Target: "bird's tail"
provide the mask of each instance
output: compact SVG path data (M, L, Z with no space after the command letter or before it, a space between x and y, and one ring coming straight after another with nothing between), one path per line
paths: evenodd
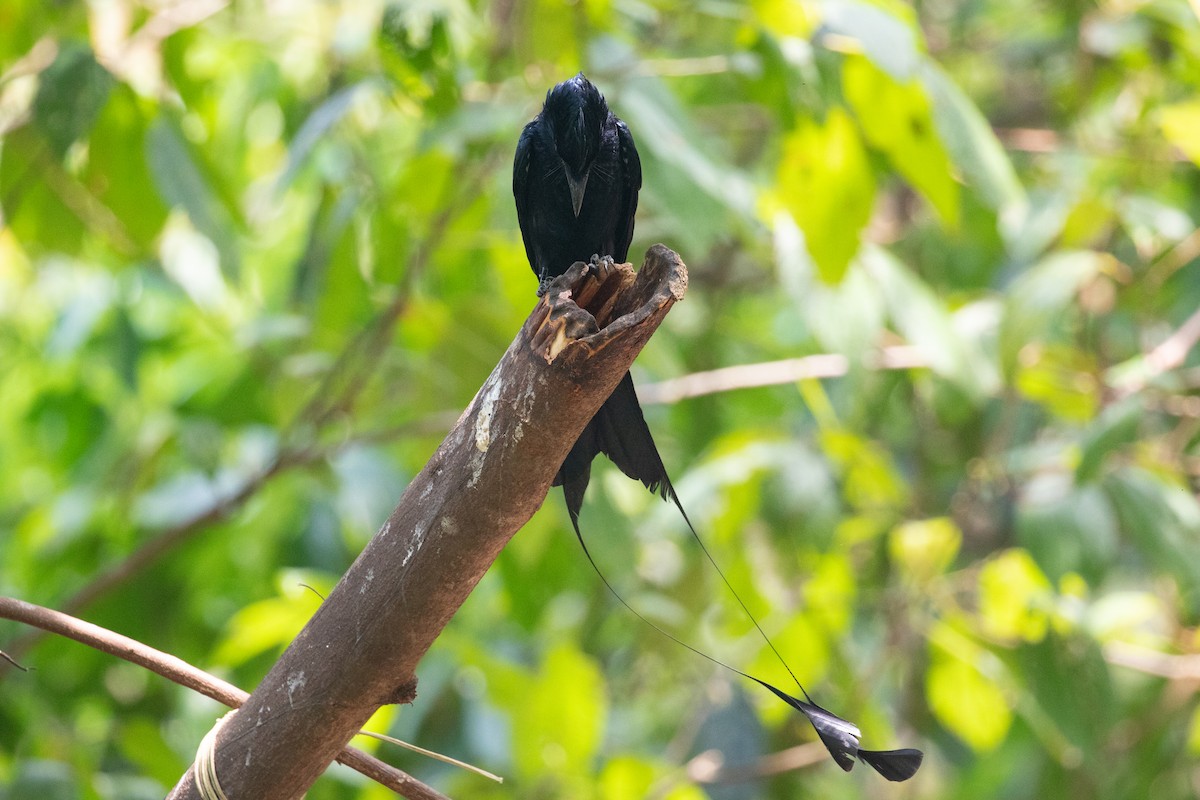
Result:
M904 781L911 777L921 765L923 754L918 750L872 751L859 749L857 726L816 705L719 566L690 521L673 487L644 418L631 377L628 372L585 429L560 469L554 485L562 485L573 529L589 562L609 591L636 617L664 636L696 654L741 676L758 683L806 715L830 753L843 770L850 771L855 755L890 781ZM579 527L579 517L593 459L602 451L629 477L641 482L649 489L674 503L705 556L767 644L793 679L804 697L803 701L696 648L660 627L635 609L618 593L593 559Z
M627 373L590 422L564 462L556 482L563 486L565 499L572 522L578 532L578 518L590 476L590 466L596 454L602 452L627 476L640 482L676 506L700 549L757 630L806 698L807 692L748 607L734 588L691 523L672 484L644 418L631 375Z

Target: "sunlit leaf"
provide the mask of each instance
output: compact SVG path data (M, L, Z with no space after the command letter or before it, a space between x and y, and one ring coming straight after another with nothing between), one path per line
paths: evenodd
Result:
M1019 549L1011 549L984 564L979 580L981 626L991 635L1001 639L1023 639L1029 641L1039 641L1047 632L1048 614L1053 601L1051 584L1027 552Z
M955 229L959 222L958 188L951 171L949 161L932 120L929 100L921 84L914 78L902 83L896 80L864 58L850 57L843 62L842 82L845 93L869 145L885 153L896 170L931 203L945 225Z
M1158 112L1160 126L1166 138L1196 164L1200 164L1200 101L1190 100L1161 107Z
M805 39L809 37L818 24L820 9L818 4L793 0L755 0L752 4L755 15L767 29L777 36Z
M1097 365L1086 353L1069 347L1053 345L1043 347L1027 346L1022 350L1015 385L1022 395L1042 405L1064 419L1076 422L1085 422L1093 418L1099 406L1101 386L1097 376Z
M184 209L188 214L193 226L210 240L221 254L221 270L227 277L236 278L240 267L240 258L235 243L236 232L233 217L211 186L190 152L189 147L174 121L161 117L150 127L146 143L148 160L158 191L167 203Z
M969 186L976 187L988 206L1006 218L1014 221L1024 215L1027 203L1025 191L1008 156L985 117L962 90L935 64L927 60L921 65L920 76L932 102L934 122L938 130L940 139Z
M875 194L875 180L868 163L865 150L853 123L843 110L832 109L823 123L803 120L785 141L776 179L777 185L769 199L788 211L804 233L805 244L821 278L828 283L840 283L852 258L859 250L861 233L870 217Z
M908 489L889 457L878 446L847 431L829 431L821 435L822 446L829 457L838 467L842 473L847 501L857 508L872 509L895 507L903 503Z
M951 635L963 644L953 652L937 645L931 646L931 663L926 674L925 687L931 710L940 723L977 752L987 752L995 749L1005 740L1013 721L1013 714L1004 692L982 673L975 662L982 653L955 633Z
M890 559L908 576L919 582L928 580L946 571L958 553L962 537L961 532L951 519L943 517L904 523L891 531L888 542Z
M234 666L241 664L273 648L281 648L291 642L308 621L332 588L331 581L325 576L295 571L284 571L279 575L280 591L278 596L255 602L239 610L229 622L226 634L213 653L213 659L218 663ZM311 586L311 590L300 584Z
M846 631L851 621L848 609L853 607L857 589L853 567L848 558L841 554L832 553L822 557L804 587L804 611L822 624L831 638Z
M622 756L608 761L600 775L601 794L606 797L638 797L646 795L657 774L654 764L629 756Z
M1192 714L1188 730L1187 747L1190 754L1194 756L1200 755L1200 707L1197 707Z
M525 698L513 720L514 756L519 769L526 775L555 774L582 774L588 771L600 745L607 709L603 676L593 661L572 646L564 643L548 651L534 682L523 691Z

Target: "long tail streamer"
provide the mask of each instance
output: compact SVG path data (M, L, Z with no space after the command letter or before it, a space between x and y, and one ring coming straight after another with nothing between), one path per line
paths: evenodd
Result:
M856 725L835 715L814 702L734 588L696 532L669 482L662 488L679 510L693 536L708 560L770 648L796 683L805 700L797 698L696 648L662 628L639 612L619 594L600 569L585 542L578 523L578 514L572 509L569 515L578 540L591 566L612 595L639 620L675 643L725 669L762 686L792 707L805 715L837 764L845 771L851 771L856 757L870 766L889 781L905 781L916 773L924 759L922 751L910 748L884 751L865 750L858 745L861 733Z

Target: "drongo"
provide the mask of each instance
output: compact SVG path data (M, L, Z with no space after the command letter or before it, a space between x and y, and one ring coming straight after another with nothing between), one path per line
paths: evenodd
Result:
M838 765L849 772L856 756L891 781L904 781L917 772L923 756L920 750L869 751L859 748L859 728L814 703L721 570L691 524L670 481L642 413L631 377L628 372L586 427L558 471L554 484L562 486L572 524L585 554L607 587L631 612L664 635L701 656L763 686L807 717ZM593 458L603 452L626 474L675 503L704 554L796 683L804 699L796 698L689 645L648 620L622 598L595 564L580 531L578 520ZM541 113L528 123L519 138L514 161L513 189L519 223L529 263L539 282L539 295L575 262L589 262L595 256L610 256L616 262L625 262L631 241L642 174L638 153L628 127L610 111L601 92L581 73L549 89Z

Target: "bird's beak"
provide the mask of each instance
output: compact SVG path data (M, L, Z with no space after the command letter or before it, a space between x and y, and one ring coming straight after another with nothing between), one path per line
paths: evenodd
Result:
M574 215L577 219L580 213L590 171L586 171L580 179L576 180L569 174L566 176L571 196Z

